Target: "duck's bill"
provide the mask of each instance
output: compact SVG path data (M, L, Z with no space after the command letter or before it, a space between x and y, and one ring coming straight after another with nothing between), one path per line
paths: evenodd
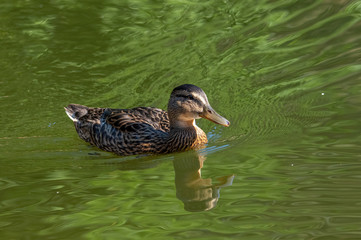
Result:
M215 111L211 108L210 107L206 109L205 109L203 113L202 112L201 117L209 120L217 124L219 124L228 127L230 124L230 122L226 119L220 115Z

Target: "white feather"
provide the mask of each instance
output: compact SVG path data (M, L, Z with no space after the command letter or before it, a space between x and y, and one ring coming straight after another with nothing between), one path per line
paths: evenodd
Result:
M69 112L68 111L66 108L65 111L68 116L73 122L77 122L79 120L77 119Z

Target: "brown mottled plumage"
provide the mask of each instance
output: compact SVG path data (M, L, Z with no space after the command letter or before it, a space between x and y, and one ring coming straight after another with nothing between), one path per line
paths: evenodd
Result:
M65 108L67 115L73 120L77 133L81 139L106 151L113 152L120 155L151 154L167 153L197 148L207 143L207 139L206 135L195 123L195 119L202 117L210 120L218 124L229 126L229 122L214 111L209 104L207 97L201 88L190 84L184 84L174 89L171 94L167 112L157 108L143 107L128 109L92 108L76 104L71 104Z

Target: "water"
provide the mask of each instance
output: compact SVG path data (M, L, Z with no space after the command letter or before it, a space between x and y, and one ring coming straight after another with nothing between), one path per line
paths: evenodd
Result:
M361 173L360 149L361 137L361 5L360 1L199 1L113 1L15 1L5 0L0 3L0 102L1 114L0 149L0 239L7 239L298 239L361 239ZM228 129L200 119L197 124L208 134L210 143L201 153L192 152L148 157L119 157L89 146L78 138L63 109L69 102L91 106L128 108L139 106L153 106L165 109L171 89L183 83L192 83L204 89L214 109L232 122Z

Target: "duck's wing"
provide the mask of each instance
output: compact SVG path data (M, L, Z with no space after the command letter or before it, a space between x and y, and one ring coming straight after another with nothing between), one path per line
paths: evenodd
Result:
M139 108L127 109L106 109L102 115L101 120L101 124L107 124L116 129L123 132L139 132L151 128L155 130L159 130L165 132L169 132L169 121L167 112L157 108L145 107L137 107Z
M91 143L104 150L116 153L120 155L149 154L159 153L164 151L166 138L168 136L169 128L169 122L167 113L159 109L153 108L136 108L132 109L106 109L102 115L99 123L92 126Z
M122 155L129 155L145 153L155 153L162 152L165 146L164 142L170 129L167 112L160 109L143 107L130 109L89 108L81 105L71 104L65 108L67 114L73 121L76 129L80 138L104 150L116 153Z

